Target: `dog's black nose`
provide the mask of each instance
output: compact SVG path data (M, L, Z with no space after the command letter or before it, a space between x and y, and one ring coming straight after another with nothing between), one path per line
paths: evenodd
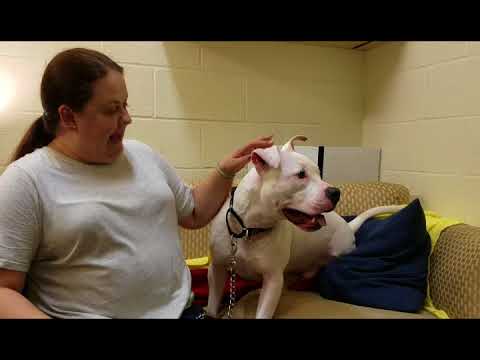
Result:
M339 201L341 192L340 189L333 187L329 187L325 190L326 196L332 203L335 206L338 202Z

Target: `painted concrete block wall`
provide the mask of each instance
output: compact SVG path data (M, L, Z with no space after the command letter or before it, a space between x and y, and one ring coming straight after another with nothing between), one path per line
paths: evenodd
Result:
M381 180L405 184L414 193L421 197L425 207L446 216L451 216L475 225L480 225L480 149L479 145L480 131L480 42L397 42L378 47L366 52L365 117L363 123L362 145L381 147L383 152Z
M14 82L15 94L0 111L0 167L4 167L10 154L25 128L42 111L39 95L40 78L47 62L56 52L69 47L84 46L103 51L124 66L129 96L130 112L134 121L127 129L127 136L146 142L167 157L186 181L194 181L204 177L220 158L257 136L273 134L277 143L281 143L297 133L309 136L309 144L342 145L361 145L361 125L364 113L364 54L357 51L279 42L104 42L0 42L0 81Z

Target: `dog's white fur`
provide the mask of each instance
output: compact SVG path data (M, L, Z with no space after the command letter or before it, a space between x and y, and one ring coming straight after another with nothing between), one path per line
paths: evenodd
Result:
M284 284L284 274L300 274L306 277L311 277L332 258L351 252L355 247L355 233L365 220L380 213L398 211L402 206L390 206L374 208L366 211L348 223L332 209L336 206L327 198L325 191L330 185L321 179L318 166L305 156L294 151L293 140L307 140L302 136L295 136L280 149L275 146L267 149L257 149L252 154L252 162L254 166L240 182L234 195L234 209L242 218L247 228L272 228L272 230L258 234L246 240L239 239L235 270L243 279L262 280L262 287L256 314L257 318L273 318ZM210 242L211 261L208 272L209 291L207 314L213 317L218 316L224 287L230 265L231 243L225 219L230 200L229 197L212 222ZM319 230L313 231L307 227L302 229L288 221L282 212L283 208L293 208L309 215L323 214L325 220L316 218L323 226ZM234 232L240 232L241 227L231 216L229 222ZM303 170L306 176L297 175Z

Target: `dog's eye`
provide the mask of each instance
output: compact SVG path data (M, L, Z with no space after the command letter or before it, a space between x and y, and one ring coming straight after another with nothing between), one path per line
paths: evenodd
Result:
M298 174L297 172L297 177L300 179L302 179L306 177L306 175L305 170L301 170Z

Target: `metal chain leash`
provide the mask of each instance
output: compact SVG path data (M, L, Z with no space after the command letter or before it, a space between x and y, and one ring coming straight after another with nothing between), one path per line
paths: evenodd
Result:
M236 257L235 256L238 249L238 239L231 235L231 248L230 261L229 274L230 272L229 301L227 311L227 319L231 319L232 315L232 311L235 305L236 301L236 272L235 274ZM206 319L206 312L203 310L201 314L197 315L195 319Z
M206 312L204 311L203 310L200 314L195 317L195 320L201 320L206 319Z
M236 274L235 272L236 258L235 256L238 249L237 243L239 238L235 238L232 234L231 239L231 256L229 272L230 272L230 282L229 301L227 311L227 319L231 319L233 309L235 305L236 299Z

